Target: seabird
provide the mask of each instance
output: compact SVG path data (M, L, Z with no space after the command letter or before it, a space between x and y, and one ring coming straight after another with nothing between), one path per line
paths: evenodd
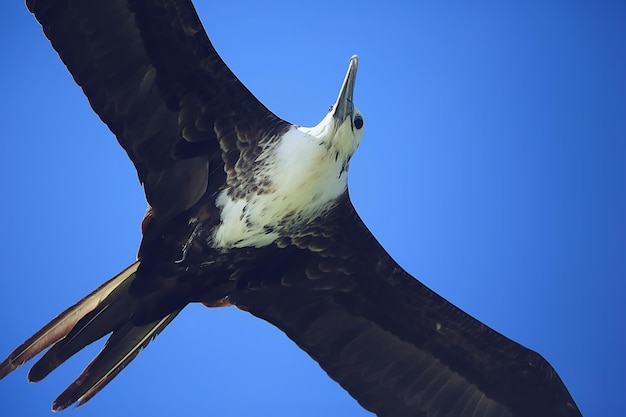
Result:
M142 224L143 237L137 261L50 322L0 363L0 378L47 349L31 369L29 379L37 382L85 346L109 334L108 343L77 379L53 403L55 411L86 402L116 376L188 304L196 301L209 307L236 306L279 327L366 409L382 416L582 416L556 372L541 356L506 338L453 306L407 273L387 254L359 218L348 197L347 176L350 159L361 141L366 122L352 101L359 58L353 56L336 102L318 125L309 129L286 122L269 111L242 85L213 49L190 0L131 0L72 2L68 0L27 1L28 6L97 113L115 135L135 165L150 207Z

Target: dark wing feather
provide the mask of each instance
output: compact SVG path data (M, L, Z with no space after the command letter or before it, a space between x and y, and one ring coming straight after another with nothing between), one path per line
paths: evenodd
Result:
M235 165L243 156L254 159L260 143L281 134L289 125L268 111L239 81L223 62L209 40L190 0L49 0L45 1L29 0L27 6L41 24L45 33L76 81L82 88L94 110L112 131L135 165L149 202L158 218L167 219L193 206L208 190L210 172L217 176L212 182L213 188L223 185L224 161L231 181L235 181ZM247 126L240 126L244 119Z
M290 254L291 261L282 269L280 280L267 279L271 274L242 274L238 290L229 297L239 307L278 326L367 409L381 416L518 417L580 417L580 413L566 388L552 367L539 355L510 340L461 311L410 276L393 261L363 224L347 199L330 217L329 223L313 227L308 235L283 243L288 251L292 244L299 248Z

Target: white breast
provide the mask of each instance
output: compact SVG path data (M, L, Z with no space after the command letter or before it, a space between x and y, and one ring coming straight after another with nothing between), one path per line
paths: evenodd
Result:
M228 190L223 190L217 198L216 203L221 210L221 222L216 228L212 236L211 246L222 249L241 247L262 247L270 244L280 236L314 219L332 206L336 199L345 192L347 185L347 170L344 169L345 157L339 154L325 142L310 134L311 128L292 127L281 139L279 143L260 156L255 165L259 179L270 180L269 192L262 194L248 194L245 199L231 199Z

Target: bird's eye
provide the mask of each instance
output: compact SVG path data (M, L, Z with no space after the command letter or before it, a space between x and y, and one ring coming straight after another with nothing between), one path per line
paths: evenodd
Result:
M363 127L364 123L362 116L358 115L354 118L353 124L356 129L360 129Z
M329 113L333 110L334 106L335 105L330 105L328 111Z

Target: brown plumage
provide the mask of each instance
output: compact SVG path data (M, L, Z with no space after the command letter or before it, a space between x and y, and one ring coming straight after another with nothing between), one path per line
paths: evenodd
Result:
M272 184L256 181L253 174L263 152L273 147L292 125L273 115L240 83L215 52L189 0L34 1L27 3L93 108L117 138L134 163L152 209L143 224L143 237L138 261L45 326L0 364L0 378L49 348L29 372L29 379L37 382L90 342L111 333L105 347L83 372L54 402L54 410L86 402L117 375L189 302L201 302L208 306L234 305L277 326L311 356L365 408L381 416L575 417L581 414L556 372L541 356L512 341L465 314L410 276L386 253L359 218L346 191L321 215L287 229L272 244L261 247L211 247L211 233L221 220L217 195L224 189L235 199L270 191Z

